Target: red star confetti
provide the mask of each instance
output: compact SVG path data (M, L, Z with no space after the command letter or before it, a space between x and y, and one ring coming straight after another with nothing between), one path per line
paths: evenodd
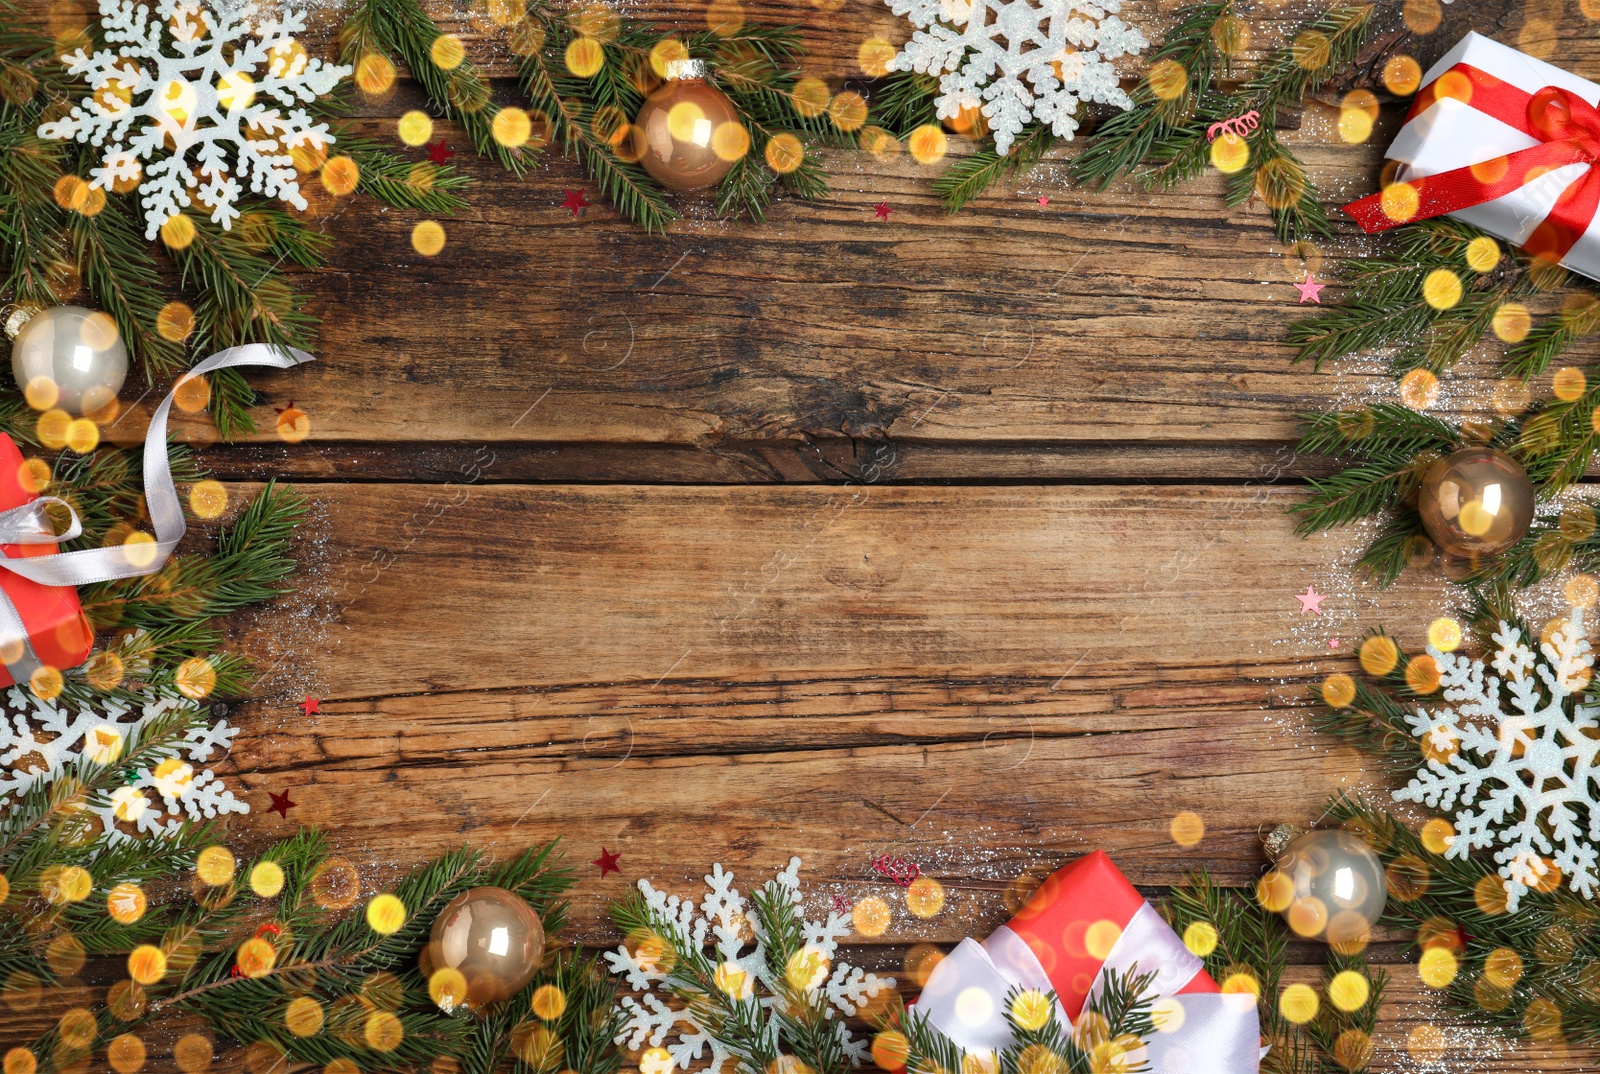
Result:
M602 879L611 872L620 872L619 864L620 855L612 852L603 847L600 857L591 863L600 868Z
M282 818L287 819L287 814L290 809L297 807L297 803L293 802L288 791L280 793L269 792L272 803L268 811L277 812Z
M1320 304L1320 292L1325 285L1315 281L1313 277L1308 276L1304 283L1294 284L1300 294L1299 303L1303 304L1309 301L1316 304Z
M438 165L444 165L455 153L449 149L441 137L438 143L428 146L428 155L431 162Z
M853 904L848 896L840 895L834 895L832 898L832 910L837 913L843 914L847 914L851 912L853 908Z
M582 210L588 207L592 204L586 200L581 190L565 190L566 198L561 207L570 210L574 217L579 216Z
M316 699L307 695L304 699L297 707L301 708L304 715L320 714L320 699Z
M877 219L888 220L892 209L885 200L874 207L875 214Z
M281 415L291 412L298 412L298 408L296 408L294 400L291 399L285 407L275 407L274 410Z
M1320 614L1320 605L1326 598L1326 594L1317 594L1312 586L1308 586L1306 593L1295 595L1301 604L1301 614Z

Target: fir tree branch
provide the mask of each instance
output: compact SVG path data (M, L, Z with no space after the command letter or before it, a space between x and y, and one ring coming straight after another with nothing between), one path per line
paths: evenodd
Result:
M991 145L951 164L934 182L934 190L941 198L947 211L953 214L997 183L1031 169L1055 146L1056 138L1048 126L1037 124L1027 127L1018 137L1007 155L998 154Z

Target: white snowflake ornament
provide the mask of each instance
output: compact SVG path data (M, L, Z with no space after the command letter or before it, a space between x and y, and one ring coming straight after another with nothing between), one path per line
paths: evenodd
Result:
M779 1001L774 988L779 984L769 965L760 920L719 862L704 879L708 890L699 903L660 892L643 878L637 884L654 916L673 930L684 944L702 949L717 967L718 986L741 999L759 993L761 1007L771 1010ZM690 1010L671 1006L672 993L658 952L632 951L624 944L604 955L612 972L623 976L629 988L643 993L638 999L624 997L618 1002L626 1020L617 1042L633 1049L663 1049L672 1062L664 1067L687 1069L708 1054L702 1074L718 1074L738 1068L739 1059L694 1019ZM827 1018L834 1021L842 1050L856 1067L868 1059L869 1047L843 1023L879 992L893 988L896 983L835 959L839 941L850 934L847 918L832 911L823 922L799 917L807 957L816 971L804 987L825 998ZM762 889L764 899L788 899L798 912L802 899L798 878L800 859L796 857ZM785 972L788 986L795 986L794 966ZM777 1033L770 1021L766 1031Z
M1030 122L1048 124L1055 135L1070 139L1078 126L1077 112L1082 101L1093 101L1127 109L1132 105L1110 60L1140 52L1148 43L1141 31L1118 18L1119 0L886 0L896 14L908 17L917 29L889 68L940 76L940 94L935 101L939 118L951 118L970 108L980 108L988 119L999 154L1008 154L1015 136Z
M1541 659L1525 644L1518 629L1502 621L1493 637L1498 647L1490 666L1430 646L1428 651L1439 667L1443 698L1454 705L1430 711L1420 708L1406 718L1413 733L1427 745L1429 758L1408 785L1393 796L1455 813L1455 832L1446 854L1461 859L1473 848L1498 847L1494 855L1504 882L1508 911L1516 911L1523 893L1545 883L1552 862L1575 892L1592 899L1600 883L1596 870L1600 821L1600 704L1578 699L1589 688L1594 660L1584 634L1582 609L1578 609L1540 648Z
M53 782L81 761L112 765L122 757L128 742L149 723L190 702L174 695L152 694L139 706L111 700L91 709L40 699L15 685L5 692L0 707L0 813L5 811L7 797L23 795L36 784ZM237 800L212 771L196 765L229 748L237 730L221 719L195 727L161 754L154 766L128 770L124 784L112 791L107 802L89 806L113 844L130 839L126 826L143 835L167 835L177 830L185 820L210 819L226 813L249 813L248 803Z
M306 25L299 12L258 18L252 3L201 4L195 0L157 0L154 8L128 0L99 0L105 49L90 54L81 49L61 58L71 73L84 79L92 91L62 119L41 125L39 137L85 142L102 149L101 165L91 170L91 186L109 190L115 183L139 179L148 237L152 240L165 222L196 201L211 207L211 220L228 229L239 214L237 202L247 182L251 191L305 209L291 149L323 150L335 140L324 123L315 123L301 106L329 93L353 69L309 58L293 36Z

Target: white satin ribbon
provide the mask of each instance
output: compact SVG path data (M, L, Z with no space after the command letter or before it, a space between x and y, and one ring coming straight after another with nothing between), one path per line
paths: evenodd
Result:
M140 544L62 552L32 557L11 557L0 552L0 568L48 586L76 586L152 574L161 569L186 533L186 521L172 476L167 450L168 417L176 390L192 378L223 368L255 366L284 369L314 360L313 356L297 349L263 344L250 344L222 350L201 361L182 377L154 411L144 443L143 477L147 509L155 534L155 544ZM0 544L35 544L70 540L82 533L81 522L65 502L50 496L0 513ZM20 639L20 657L4 662L14 682L25 683L40 664L28 638L27 629L10 598L0 589L0 652L15 649ZM72 520L68 530L60 535L52 533L43 507L47 502L66 506Z
M1091 997L1104 985L1106 972L1155 974L1151 987L1159 997L1159 1026L1146 1041L1142 1059L1150 1074L1257 1074L1261 1055L1256 999L1252 994L1179 993L1203 967L1202 961L1190 952L1152 906L1145 902L1126 925L1095 979ZM1012 930L1003 926L981 944L968 937L933 970L915 1006L933 1026L970 1054L993 1054L1014 1043L1005 1015L1006 995L1014 989L1031 989L1048 993L1054 988L1034 953ZM1058 1002L1058 1014L1064 1024L1071 1021Z

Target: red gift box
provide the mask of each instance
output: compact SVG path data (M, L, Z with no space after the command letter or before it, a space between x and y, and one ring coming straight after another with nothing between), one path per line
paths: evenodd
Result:
M1107 972L1153 975L1148 986L1156 998L1157 1025L1138 1058L1152 1074L1256 1074L1261 1054L1256 997L1251 993L1225 994L1161 916L1138 892L1103 852L1096 851L1057 871L1042 884L1014 919L980 943L967 938L933 970L915 1008L934 1027L970 1054L994 1054L1015 1040L1004 1013L1009 996L1021 989L1055 994L1063 1021L1075 1022Z
M22 619L35 655L42 664L62 670L78 666L87 658L93 646L94 633L73 586L47 586L7 570L0 570L0 585ZM0 511L22 506L38 499L25 472L23 456L9 436L0 433ZM54 554L59 548L54 543L0 544L0 550L7 558L29 558ZM11 659L21 654L4 650L18 648L0 641L0 659ZM7 668L0 664L0 687L16 682Z

